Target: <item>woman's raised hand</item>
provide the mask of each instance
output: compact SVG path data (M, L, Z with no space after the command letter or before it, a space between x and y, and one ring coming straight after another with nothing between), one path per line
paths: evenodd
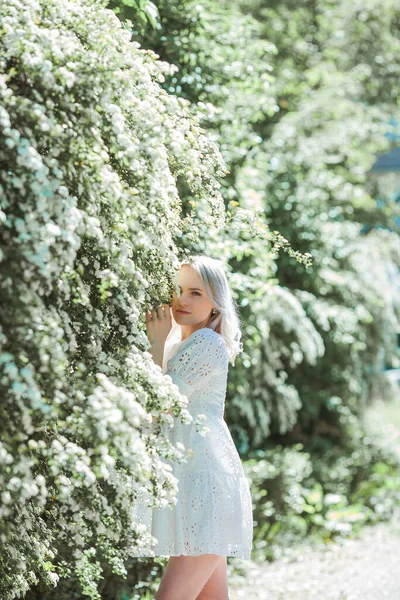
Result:
M172 327L171 307L167 304L161 304L156 309L152 309L152 311L146 313L146 320L147 336L151 345L164 345L167 337Z

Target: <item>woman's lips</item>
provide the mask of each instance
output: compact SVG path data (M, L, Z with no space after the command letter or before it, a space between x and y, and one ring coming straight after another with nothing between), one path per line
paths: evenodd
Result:
M188 311L177 310L178 313L185 314L191 314L187 312Z

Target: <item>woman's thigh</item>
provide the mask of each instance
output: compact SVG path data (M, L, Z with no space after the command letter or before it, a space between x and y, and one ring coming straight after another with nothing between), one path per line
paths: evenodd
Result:
M196 600L196 599L214 570L218 566L220 559L220 555L210 554L195 556L171 556L169 559L160 583L156 596L156 600Z
M220 556L217 566L214 570L198 596L196 600L229 600L228 582L227 575L227 560L226 556Z

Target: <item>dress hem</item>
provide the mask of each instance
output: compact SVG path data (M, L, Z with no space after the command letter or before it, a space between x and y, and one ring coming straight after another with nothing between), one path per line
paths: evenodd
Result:
M153 558L160 557L165 558L181 556L200 556L208 554L214 554L219 556L223 556L240 559L241 560L251 560L250 556L246 556L233 554L224 552L210 551L205 552L193 553L188 554L186 553L162 554L158 553L153 555L143 555L133 556L133 558Z

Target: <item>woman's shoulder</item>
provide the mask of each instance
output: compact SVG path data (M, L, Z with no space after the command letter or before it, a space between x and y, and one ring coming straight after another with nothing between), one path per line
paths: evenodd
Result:
M187 365L197 358L201 362L209 363L215 365L228 364L228 354L223 336L209 328L201 328L194 332L184 340L174 345L166 358L166 367L177 364L181 365Z
M211 328L201 328L193 333L186 339L192 338L189 344L193 351L197 351L202 354L207 353L223 358L227 355L226 343L222 335Z
M226 346L225 341L222 335L210 328L204 327L195 331L179 343L178 344L178 350L177 354L187 351L204 354L205 353L220 349L226 351Z
M211 344L219 344L224 342L222 335L212 329L208 327L204 327L199 329L194 332L183 341L189 340L188 341L192 340L198 344L205 340Z

